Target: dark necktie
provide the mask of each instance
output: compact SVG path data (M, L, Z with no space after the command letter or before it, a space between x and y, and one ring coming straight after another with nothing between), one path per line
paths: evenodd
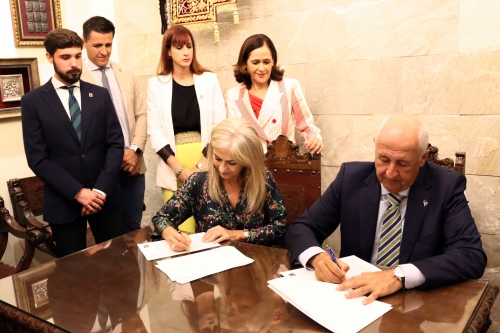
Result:
M389 206L383 216L383 221L378 254L377 259L377 265L392 267L397 265L399 262L399 257L400 251L402 222L400 210L400 204L404 196L399 194L388 193L387 197L389 201Z
M81 113L80 108L78 102L73 93L75 86L64 86L60 87L63 89L67 89L69 92L69 100L68 98L70 114L72 123L77 135L79 140L81 141Z

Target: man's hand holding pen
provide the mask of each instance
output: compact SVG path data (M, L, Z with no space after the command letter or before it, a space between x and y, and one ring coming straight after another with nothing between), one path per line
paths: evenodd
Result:
M316 278L320 281L328 282L333 283L340 283L345 280L345 273L349 270L349 266L337 258L338 265L334 262L328 253L320 253L312 258L310 261L311 266L315 268L315 272Z
M334 283L338 283L337 290L342 291L349 290L345 295L346 298L353 298L366 295L368 296L363 300L363 304L368 304L380 297L392 294L403 287L402 282L394 276L394 268L380 272L361 273L361 275L345 279L345 273L349 270L349 266L336 258L332 250L327 246L327 253L321 253L312 258L310 263L315 269L315 276L320 281Z

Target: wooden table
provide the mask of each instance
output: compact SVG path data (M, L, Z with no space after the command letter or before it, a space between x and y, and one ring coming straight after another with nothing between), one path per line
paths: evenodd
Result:
M96 332L108 320L108 327L112 327L114 332L213 332L209 328L218 327L220 332L328 332L324 328L284 301L267 287L267 281L278 276L280 271L289 269L289 255L286 250L271 248L236 242L228 243L256 261L252 264L220 273L183 285L171 282L166 275L154 267L154 262L146 262L135 244L150 240L150 230L143 229L113 240L111 244L95 246L89 249L1 280L0 285L0 332ZM393 309L366 328L361 332L478 332L487 327L490 309L498 293L498 288L482 282L469 281L424 292L416 290L402 291L380 300L393 304Z

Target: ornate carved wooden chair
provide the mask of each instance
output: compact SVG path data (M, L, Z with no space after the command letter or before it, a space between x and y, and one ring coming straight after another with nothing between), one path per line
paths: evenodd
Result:
M304 212L306 208L313 204L321 196L321 155L315 154L313 157L310 153L300 154L298 145L289 140L286 136L280 135L277 139L267 146L267 152L265 156L265 164L272 174L282 193L288 216L288 226L294 221ZM284 243L277 244L282 246Z
M4 206L4 201L2 197L0 197L0 259L2 258L6 250L9 236L9 234L18 238L25 240L24 249L24 253L15 267L10 266L1 262L0 263L0 279L28 269L33 259L35 249L33 240L37 237L38 232L31 233L24 227L16 222L9 212Z
M428 146L429 153L428 157L428 161L432 163L446 168L452 170L454 170L464 175L465 173L466 153L457 151L455 154L456 158L456 161L450 158L439 159L438 154L439 150L437 147L433 146L429 143Z
M52 237L52 232L49 225L37 218L43 216L44 189L44 185L40 178L36 177L18 178L12 179L7 182L14 213L14 218L22 225L29 229L38 229L44 236L44 240L36 245L38 249L51 255L56 256L55 246ZM95 241L89 227L87 234L87 247L95 245Z

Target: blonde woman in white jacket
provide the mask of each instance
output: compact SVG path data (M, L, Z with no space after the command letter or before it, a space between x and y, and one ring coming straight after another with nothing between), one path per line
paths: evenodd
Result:
M226 117L226 111L222 94L216 74L210 72L197 62L193 36L189 30L182 26L173 26L164 33L161 56L156 77L149 79L147 100L148 110L148 135L153 148L157 154L157 171L156 184L161 187L164 201L168 201L179 185L187 179L192 173L206 165L207 161L205 154L211 130ZM190 232L194 232L194 219L191 217L178 228Z
M319 128L315 126L313 116L307 104L298 81L290 78L283 78L284 71L277 64L277 52L272 42L266 35L257 34L247 38L241 47L237 63L234 67L234 75L239 85L228 90L227 97L228 116L242 118L251 123L258 133L265 152L267 149L267 144L274 140L281 134L286 136L295 143L295 130L296 128L304 139L305 147L312 153L320 153L323 147Z

